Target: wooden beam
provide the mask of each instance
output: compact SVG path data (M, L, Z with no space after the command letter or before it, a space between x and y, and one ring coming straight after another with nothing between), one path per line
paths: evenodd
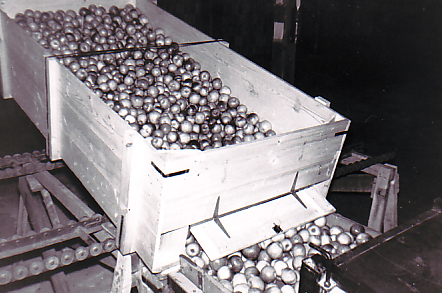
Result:
M37 173L33 175L39 182L69 210L78 220L84 217L89 217L94 216L95 212L79 199L76 195L60 182L60 181L47 171L42 171L44 172Z

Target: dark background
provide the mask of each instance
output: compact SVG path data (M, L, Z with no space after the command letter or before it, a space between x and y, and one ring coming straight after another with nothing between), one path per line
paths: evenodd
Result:
M389 163L397 165L400 176L399 210L399 223L416 216L432 207L433 199L440 196L442 173L442 2L435 0L415 0L409 1L387 0L302 0L299 15L298 38L295 55L295 72L294 85L311 96L321 96L330 101L332 108L352 121L345 145L346 150L356 146L368 155L375 155L394 151L396 155ZM158 0L158 5L214 38L222 38L229 42L231 48L268 70L272 70L272 52L274 9L274 0ZM339 212L362 223L367 221L371 202L367 195L338 195L330 194L328 198Z
M396 155L390 163L398 166L400 177L399 210L399 223L412 218L431 208L433 199L440 196L442 173L442 90L441 80L442 28L442 2L435 0L416 0L408 1L386 0L355 1L343 0L302 0L299 16L299 32L295 55L294 85L311 96L321 96L330 101L332 108L352 121L345 145L346 150L356 146L367 154L372 155L395 151ZM272 69L272 49L274 10L274 2L269 0L158 0L159 6L213 37L224 39L229 42L231 48L268 70ZM44 139L14 101L0 99L0 156L42 149L46 146ZM337 195L330 194L328 198L341 214L364 224L368 218L370 199L367 195Z

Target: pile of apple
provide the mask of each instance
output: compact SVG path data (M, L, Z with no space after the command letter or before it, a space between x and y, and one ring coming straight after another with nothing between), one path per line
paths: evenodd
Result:
M257 114L249 111L222 81L219 77L213 76L188 54L180 51L179 45L168 36L162 28L153 28L146 16L130 4L121 9L115 6L110 7L108 12L104 7L92 5L79 9L78 13L73 10L61 10L44 12L27 10L14 16L16 23L30 34L34 40L60 58L60 62L67 67L108 105L144 137L151 138L152 145L158 149L181 149L185 148L205 150L275 135L270 122L266 120L261 121Z
M299 272L304 259L319 252L308 245L314 243L330 253L333 258L348 251L356 246L368 241L372 237L365 230L364 226L354 223L347 232L341 226L335 225L329 226L325 217L321 217L314 221L296 228L292 228L278 234L271 238L225 257L211 261L191 234L187 240L186 247L186 254L192 259L195 264L204 269L224 286L232 292L253 293L265 292L270 293L289 293L298 292L300 276Z

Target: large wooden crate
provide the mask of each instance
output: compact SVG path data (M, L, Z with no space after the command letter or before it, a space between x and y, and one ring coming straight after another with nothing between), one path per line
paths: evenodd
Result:
M120 229L119 238L120 250L124 253L136 251L152 271L157 272L178 262L189 228L213 260L273 236L275 223L283 228L296 226L335 211L325 199L340 153L350 121L326 106L322 100L311 97L251 62L220 43L210 43L182 48L214 76L220 77L232 90L232 94L262 118L271 121L278 135L261 140L206 151L192 150L169 151L153 149L149 138L145 139L135 131L56 59L16 25L13 19L16 13L29 9L44 11L63 9L78 9L93 3L108 8L112 5L123 7L129 2L146 14L154 27L160 27L178 43L212 40L211 38L169 14L148 1L99 0L87 1L82 0L66 1L21 0L0 2L0 25L1 66L3 97L14 98L46 138L51 159L62 159L81 181L116 226ZM220 219L230 238L211 220L218 200ZM307 206L306 209L289 193L296 177L297 194Z

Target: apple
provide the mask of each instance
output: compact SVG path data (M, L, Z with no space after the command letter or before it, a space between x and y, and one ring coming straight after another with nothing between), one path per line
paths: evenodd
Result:
M304 240L300 234L297 234L293 235L290 239L293 244L302 243L304 243Z
M255 244L243 249L241 252L244 257L250 260L255 260L259 256L261 249L259 245L257 244Z
M283 247L281 243L279 242L274 242L267 246L266 251L269 256L273 259L277 259L281 257L283 253Z
M233 276L232 280L232 284L235 288L238 284L246 284L247 282L247 280L245 274L241 273L237 273Z
M340 245L337 250L336 252L339 256L340 255L349 251L350 249L351 248L347 245Z
M278 242L282 241L285 237L285 234L283 233L279 233L277 234L270 239L274 242Z
M292 242L287 238L285 238L280 242L283 248L283 251L286 252L290 251L291 250L293 246Z
M282 292L280 288L277 286L273 286L269 287L269 288L265 290L265 293L280 293Z
M261 250L259 253L257 260L259 260L257 261L263 260L269 263L270 263L272 258L270 256L267 252L266 250Z
M249 279L254 276L259 276L260 273L258 269L256 268L258 267L252 266L254 267L249 267L244 270L244 275L245 275L247 279Z
M247 284L239 284L236 286L234 286L234 290L232 290L236 293L238 292L239 293L248 293L250 288L251 287Z
M293 256L296 257L296 256L300 256L304 257L306 254L306 249L304 245L305 244L299 243L295 243L297 244L294 244L291 251Z
M353 236L357 236L358 234L366 232L365 231L365 230L364 226L358 223L353 224L350 228L350 232Z
M342 227L335 225L331 227L330 228L330 235L337 235L345 231L344 230Z
M188 256L193 257L198 256L200 254L201 250L201 248L198 243L194 242L190 243L186 246L186 252Z
M263 260L259 260L256 265L256 267L261 274L262 268L263 268L267 266L270 266L270 263L268 262Z
M223 280L231 280L233 276L233 275L232 271L229 266L225 265L226 266L221 266L217 271L217 275L218 279Z
M260 273L260 276L262 280L266 283L270 283L274 281L275 280L277 276L275 268L269 265L263 267Z
M310 235L313 236L317 236L321 235L321 228L318 226L314 224L312 225L307 229Z
M296 292L294 286L286 284L287 285L283 285L280 289L282 293L294 293Z
M272 265L276 272L276 275L279 277L281 277L282 270L289 267L288 266L287 263L281 260L275 260L272 264Z
M262 291L264 290L265 286L265 284L263 280L258 276L253 276L248 280L248 284L249 284L251 288L256 288Z
M231 292L233 292L234 288L232 284L229 280L225 279L219 280L219 282L227 289Z
M306 256L295 256L293 259L293 268L299 271L302 265L302 262L305 257Z
M222 266L227 266L228 262L226 257L223 257L210 262L210 266L214 271L218 271Z
M301 229L298 233L302 238L303 239L303 243L307 243L309 242L310 234L308 230L306 229Z
M287 267L288 268L283 268L281 272L281 279L285 284L289 284L291 285L295 284L298 280L297 274L294 270Z
M255 266L255 262L252 260L248 260L247 258L244 262L244 269L248 268L249 267L253 267Z
M234 273L236 273L240 272L243 267L244 264L240 256L236 255L234 255L228 258L228 264L231 268Z
M199 256L195 256L190 259L199 267L202 268L204 268L206 264L205 263L203 259Z
M285 236L285 238L289 239L295 235L296 234L296 230L293 228L291 228L289 229L284 232Z
M320 237L315 235L311 235L309 239L309 242L319 246L321 245L321 239Z
M373 237L369 234L364 232L365 233L361 233L356 236L356 243L359 245L367 242Z
M346 232L342 232L337 235L336 240L338 242L342 245L349 245L352 241L352 237L348 234Z

